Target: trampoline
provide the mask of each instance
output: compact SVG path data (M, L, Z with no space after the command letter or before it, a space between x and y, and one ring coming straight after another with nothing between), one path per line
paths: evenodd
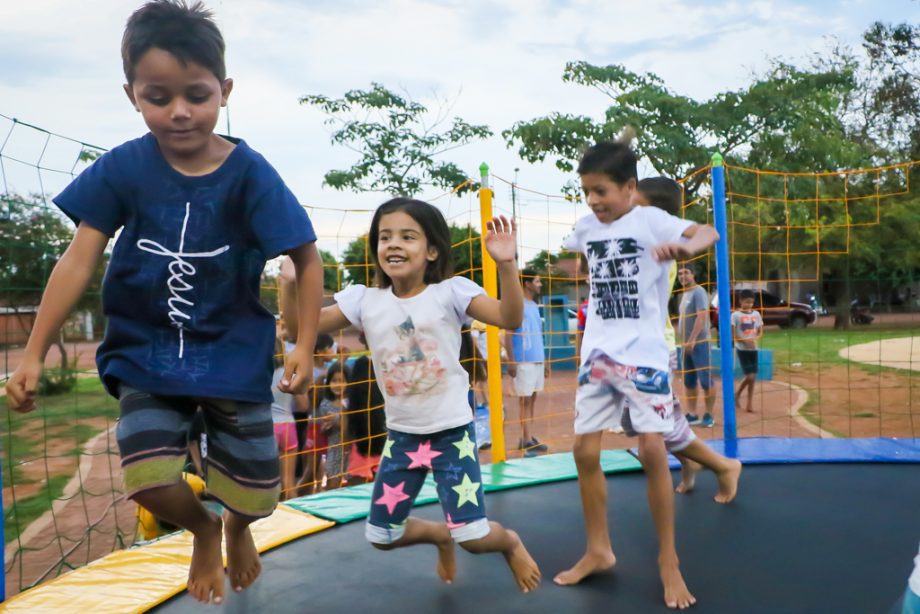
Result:
M903 593L920 537L920 463L746 464L738 499L727 507L712 502L716 482L711 474L701 473L695 493L675 497L678 552L684 577L699 603L690 610L697 613L856 612L888 612ZM583 553L584 535L577 481L567 480L489 493L486 498L489 517L518 531L542 569L542 587L530 594L519 593L500 555L474 556L458 549L458 576L453 586L442 585L435 574L435 548L417 547L381 553L365 542L361 519L288 543L263 555L263 572L258 582L242 594L229 594L225 611L282 613L291 612L592 612L599 611L644 612L666 611L656 565L657 544L647 504L645 479L641 471L608 475L609 519L618 564L614 570L591 577L576 587L557 587L552 576L573 564ZM163 613L216 611L184 593L153 610ZM414 511L421 518L440 519L440 506L424 505Z

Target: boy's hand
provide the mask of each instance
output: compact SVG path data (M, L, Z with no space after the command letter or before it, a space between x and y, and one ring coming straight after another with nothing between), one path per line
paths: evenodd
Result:
M685 244L673 242L674 243L663 243L658 245L653 248L652 253L653 258L659 262L671 260L687 259L693 256L693 253L687 248Z
M507 373L511 378L515 378L517 374L517 364L513 362L507 363Z
M311 350L298 344L285 358L284 373L278 385L278 389L282 392L295 395L305 394L312 382L314 358Z
M487 231L484 238L487 251L496 263L516 261L517 249L516 223L513 219L509 221L504 215L493 218L487 225Z
M36 407L35 403L38 385L43 369L43 364L38 361L26 360L17 368L6 384L5 388L8 407L17 412L25 413L33 411Z

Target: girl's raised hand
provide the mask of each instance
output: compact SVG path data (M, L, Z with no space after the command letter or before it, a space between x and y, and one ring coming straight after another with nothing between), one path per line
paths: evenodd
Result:
M517 252L516 229L516 221L510 220L503 215L495 217L487 223L487 231L484 239L487 251L496 263L516 261Z

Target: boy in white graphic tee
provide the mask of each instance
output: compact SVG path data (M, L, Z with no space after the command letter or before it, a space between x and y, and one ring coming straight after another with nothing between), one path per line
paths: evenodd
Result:
M604 430L621 423L623 405L628 399L631 427L639 434L639 457L647 474L649 503L660 545L659 568L667 607L685 609L696 602L682 578L675 546L673 490L663 435L674 429L672 396L669 380L669 350L663 333L668 293L668 269L671 260L688 258L712 245L719 236L711 226L693 224L653 207L638 207L631 201L637 186L636 156L624 143L600 143L587 150L577 168L588 205L594 214L578 220L564 247L586 255L591 286L585 334L582 342L576 407L574 452L584 508L588 542L585 556L572 568L557 575L554 581L563 585L577 584L586 576L612 567L616 562L607 528L606 481L600 465L601 436Z

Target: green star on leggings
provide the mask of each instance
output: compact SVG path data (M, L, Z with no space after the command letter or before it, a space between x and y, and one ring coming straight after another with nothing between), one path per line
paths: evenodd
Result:
M464 474L462 483L451 488L459 495L457 506L458 509L466 503L472 503L477 507L479 506L477 496L480 486L480 482L473 482L470 478L468 474Z
M459 454L458 458L462 459L467 456L475 461L475 444L469 437L469 431L464 432L464 437L461 441L451 444L458 448Z

